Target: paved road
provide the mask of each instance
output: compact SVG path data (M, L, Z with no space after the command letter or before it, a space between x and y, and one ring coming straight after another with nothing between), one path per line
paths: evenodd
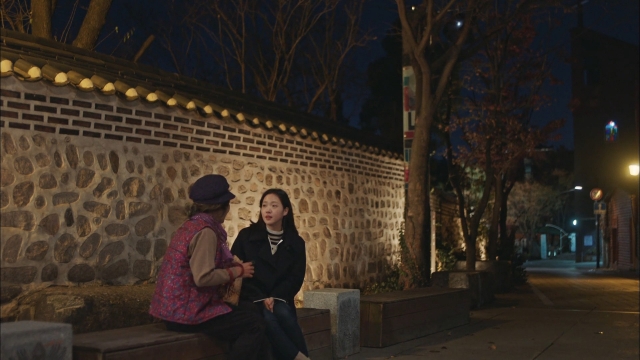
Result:
M529 275L529 284L541 303L552 308L561 309L630 312L639 312L639 296L638 279L631 277L632 273L625 274L603 269L598 270L594 269L595 263L586 263L577 264L571 261L542 260L527 264L527 271ZM527 304L531 307L536 304Z
M603 270L594 271L595 263L577 263L561 260L543 260L526 263L530 283L507 294L498 294L495 302L486 308L471 311L471 324L447 331L382 349L362 348L359 354L348 359L397 359L403 360L436 359L459 360L466 359L534 359L538 360L583 359L631 359L636 360L640 358L639 311L640 296L638 278L630 274L624 274Z

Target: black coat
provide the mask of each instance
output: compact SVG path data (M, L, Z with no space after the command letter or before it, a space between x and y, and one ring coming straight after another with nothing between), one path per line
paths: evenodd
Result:
M283 299L294 309L294 297L302 287L306 269L306 257L305 242L298 234L285 230L283 240L280 244L276 253L272 254L267 235L266 226L254 224L249 227L241 230L230 251L244 262L252 261L255 269L253 278L243 278L240 300L253 301L271 297Z

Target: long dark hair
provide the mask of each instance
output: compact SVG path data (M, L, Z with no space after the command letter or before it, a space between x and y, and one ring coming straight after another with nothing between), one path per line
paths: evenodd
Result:
M286 192L284 190L276 188L272 188L265 191L262 196L259 203L261 209L262 205L264 199L267 195L272 194L276 195L282 203L283 208L289 208L288 214L283 217L283 221L282 226L284 231L291 233L298 234L297 227L296 229L292 206L290 199ZM254 225L259 226L262 228L267 228L262 216L261 210L259 217L257 221Z

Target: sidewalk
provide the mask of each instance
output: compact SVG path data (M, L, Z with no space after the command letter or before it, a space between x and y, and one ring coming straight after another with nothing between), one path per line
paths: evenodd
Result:
M520 287L509 293L496 295L496 301L487 308L472 311L470 324L382 349L362 348L360 352L347 359L399 359L403 360L436 359L460 360L475 359L540 359L544 360L569 359L638 359L640 355L639 317L638 306L630 303L630 299L638 300L638 279L622 277L611 271L595 273L588 264L561 260L543 260L543 262L532 262L528 263L529 284Z

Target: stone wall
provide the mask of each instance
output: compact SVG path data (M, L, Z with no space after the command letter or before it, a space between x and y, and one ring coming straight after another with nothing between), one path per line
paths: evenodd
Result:
M398 234L404 208L403 164L395 155L377 154L365 146L348 148L343 141L329 141L218 118L203 118L195 112L137 101L129 102L115 96L79 92L70 87L56 88L44 82L29 83L3 77L0 103L1 157L1 275L4 302L27 289L44 284L131 284L153 281L172 234L184 218L189 185L203 174L221 174L227 177L236 196L225 224L231 245L239 230L258 218L260 193L271 187L281 187L291 196L299 230L306 242L308 265L304 289L330 287L359 288L379 277L398 248Z

